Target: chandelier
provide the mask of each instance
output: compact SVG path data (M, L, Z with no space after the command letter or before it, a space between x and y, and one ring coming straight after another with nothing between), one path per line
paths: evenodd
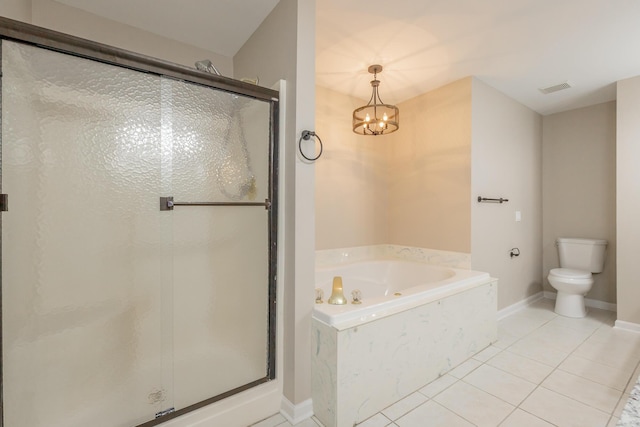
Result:
M372 94L370 99L366 106L359 107L353 111L353 132L364 135L379 135L395 132L399 127L399 109L394 105L384 104L380 98L378 90L380 82L377 78L377 73L381 72L383 68L381 65L371 65L368 69L369 73L374 74L374 78L371 82L372 90Z

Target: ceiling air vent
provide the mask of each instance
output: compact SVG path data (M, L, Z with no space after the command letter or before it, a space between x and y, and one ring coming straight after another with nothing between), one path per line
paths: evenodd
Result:
M539 88L539 91L543 93L544 94L548 94L559 91L571 88L572 87L570 83L569 82L565 82L563 83L562 83L544 88Z

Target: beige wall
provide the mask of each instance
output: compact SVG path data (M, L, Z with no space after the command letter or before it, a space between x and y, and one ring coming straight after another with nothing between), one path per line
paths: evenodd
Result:
M0 15L57 31L106 44L194 68L195 61L207 58L213 62L223 75L233 76L233 67L232 58L163 37L126 25L50 0L9 0L6 6L2 0L0 7Z
M303 129L314 130L315 109L315 1L303 0L282 0L233 59L238 75L259 76L261 83L268 86L283 78L287 83L285 142L282 174L286 198L283 213L285 217L284 237L285 241L284 272L279 273L280 284L284 286L284 396L291 404L298 405L311 398L311 380L310 333L314 294L315 254L315 202L314 165L303 161L297 154L297 141Z
M605 239L609 242L604 271L594 277L594 286L586 297L605 302L616 303L616 128L616 102L610 102L546 116L543 120L543 260L544 290L555 292L546 279L549 269L559 267L558 253L554 241L559 237L579 237Z
M502 309L540 291L542 266L541 240L542 232L542 159L542 121L541 116L480 81L473 78L472 157L472 202L471 207L472 223L471 240L472 268L488 272L499 279L498 307ZM477 196L510 199L505 203L477 203ZM519 248L521 256L511 258L508 253L513 246ZM515 222L515 211L521 212L521 222Z
M353 134L351 127L351 111L367 102L319 87L316 116L316 128L323 140L326 150L316 166L316 223L317 249L328 249L386 243L468 253L470 248L471 78L466 78L399 104L401 118L400 129L393 134L370 137Z
M640 123L638 119L640 115L640 76L620 81L617 85L616 142L616 172L617 190L616 194L617 240L617 306L618 320L640 324L640 264L638 258L640 243L640 226L638 220L640 216L640 168L637 163L640 158Z
M324 148L322 156L316 163L316 250L389 243L388 234L388 158L392 143L388 136L364 136L353 133L351 126L351 115L354 109L367 102L325 88L317 87L316 128L323 142Z
M399 104L401 119L400 130L392 135L389 177L389 243L467 253L471 252L471 219L470 202L471 180L471 78L465 78Z

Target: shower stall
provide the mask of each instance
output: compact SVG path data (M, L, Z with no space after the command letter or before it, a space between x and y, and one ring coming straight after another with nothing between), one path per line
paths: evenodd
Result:
M278 92L24 24L0 17L1 93L1 171L2 425L8 427L126 427L155 425L275 378L275 346Z

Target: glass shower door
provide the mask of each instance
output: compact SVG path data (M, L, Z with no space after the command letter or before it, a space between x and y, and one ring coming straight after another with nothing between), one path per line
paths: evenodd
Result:
M170 153L171 163L162 172L170 177L171 189L169 194L176 204L183 202L218 204L178 206L165 214L172 218L173 264L173 387L176 410L265 378L268 374L269 277L269 213L264 203L270 196L269 152L270 118L268 103L190 83L166 79L163 83L163 110L168 126L163 127L163 152Z
M10 209L2 214L2 315L3 419L6 427L128 427L154 424L156 416L178 414L273 378L275 262L272 199L272 107L270 102L201 85L141 72L2 39L2 192L9 194Z
M5 427L131 426L150 420L163 405L161 317L168 301L159 291L170 254L157 205L146 201L149 195L161 192L160 98L161 94L158 77L4 40L2 44L2 190L10 195L10 210L2 214L3 411Z

